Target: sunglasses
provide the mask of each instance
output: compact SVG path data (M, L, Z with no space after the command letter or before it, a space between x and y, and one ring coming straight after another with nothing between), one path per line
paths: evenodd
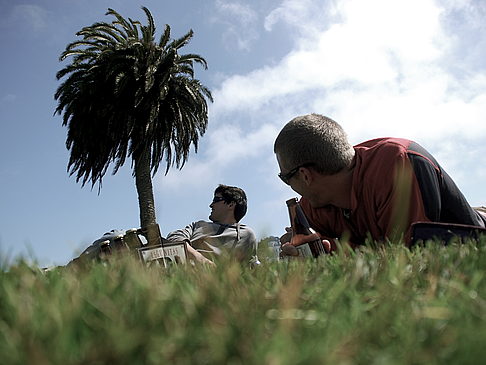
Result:
M212 201L212 204L214 204L218 202L226 200L222 197L214 197Z
M314 165L314 163L306 163L301 165L300 165L292 169L288 172L284 174L282 172L278 174L279 177L285 184L290 185L289 181L297 172L300 168Z

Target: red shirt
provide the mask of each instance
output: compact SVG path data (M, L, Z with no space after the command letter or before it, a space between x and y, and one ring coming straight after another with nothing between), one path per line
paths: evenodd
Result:
M306 198L302 198L300 202L311 226L326 239L341 238L354 246L364 243L367 238L377 241L392 240L403 238L408 244L410 237L410 224L417 221L430 221L425 214L421 192L408 155L408 147L413 141L396 138L382 138L364 142L355 146L354 166L351 196L351 210L345 210L331 206L322 208L312 208ZM334 250L336 245L331 241Z

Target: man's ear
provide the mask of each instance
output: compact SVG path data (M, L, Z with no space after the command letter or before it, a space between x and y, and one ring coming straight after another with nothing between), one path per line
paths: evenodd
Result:
M308 186L311 184L314 179L313 171L310 169L306 167L301 167L300 169L300 173L302 177L302 181Z

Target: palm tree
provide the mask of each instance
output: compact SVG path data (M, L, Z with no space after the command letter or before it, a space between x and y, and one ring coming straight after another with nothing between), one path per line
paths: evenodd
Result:
M155 27L152 15L146 7L142 7L149 23L143 26L139 21L127 20L110 8L106 14L116 17L111 23L98 22L81 30L76 34L84 38L67 45L60 57L60 62L72 56L71 62L56 74L58 80L67 77L57 89L54 97L58 102L55 114L63 114L63 125L68 127L66 146L71 153L67 169L70 175L76 175L76 182L81 181L83 187L89 180L93 188L98 182L100 191L103 178L110 164L114 163L113 175L130 158L135 179L140 211L140 223L150 243L158 242L158 226L156 222L152 180L161 162L165 159L167 173L172 165L182 169L186 161L192 144L196 153L199 137L205 133L208 120L206 99L213 101L210 91L194 77L194 62L208 69L205 59L195 54L178 54L179 50L189 42L193 35L192 30L179 39L170 39L170 25L166 25L159 41L155 42Z

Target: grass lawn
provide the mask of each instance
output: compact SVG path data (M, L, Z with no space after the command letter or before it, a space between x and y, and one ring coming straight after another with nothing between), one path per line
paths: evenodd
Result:
M486 362L486 240L484 236L482 241L444 247L434 244L411 251L400 245L343 253L314 260L285 262L268 262L262 257L262 265L254 269L223 261L215 268L180 265L167 268L142 266L137 260L127 257L104 264L94 263L84 270L57 269L46 273L21 261L3 265L0 275L0 364L343 364L478 364Z

